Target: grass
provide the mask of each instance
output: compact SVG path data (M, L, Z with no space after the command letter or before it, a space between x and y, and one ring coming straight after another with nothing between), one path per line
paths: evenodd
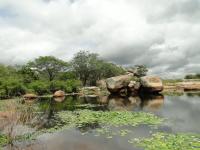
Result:
M174 86L178 83L184 81L181 79L164 79L166 80L162 80L163 84L165 85L169 85Z
M9 141L6 135L0 134L0 150L1 148L1 147L9 143Z

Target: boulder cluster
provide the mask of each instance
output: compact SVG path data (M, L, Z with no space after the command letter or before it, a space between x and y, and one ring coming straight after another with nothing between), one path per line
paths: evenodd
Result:
M129 73L129 74L112 77L105 80L108 91L112 94L126 95L131 94L137 94L141 92L148 93L158 93L162 91L163 89L163 84L161 79L159 78L161 77L153 76L144 76L139 78L134 76L134 74L133 73Z

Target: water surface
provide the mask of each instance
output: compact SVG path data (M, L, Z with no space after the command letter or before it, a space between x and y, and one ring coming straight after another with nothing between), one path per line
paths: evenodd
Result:
M91 109L97 111L142 111L154 113L156 115L162 117L166 119L163 124L155 128L145 125L141 125L137 127L124 127L132 132L123 137L119 135L114 136L109 140L105 135L101 135L97 136L93 129L100 128L102 127L94 124L81 129L77 128L66 130L52 134L45 134L40 136L33 143L25 144L22 142L17 146L28 150L28 148L37 150L44 149L53 150L57 149L62 150L120 150L132 150L134 149L139 150L141 149L128 143L128 139L137 138L150 136L152 132L162 131L172 133L177 133L181 132L188 133L200 133L200 93L186 93L180 96L147 95L132 97L105 96L101 97L67 97L63 100L55 100L47 98L40 99L37 103L43 112L42 119L40 120L41 124L41 128L47 128L52 127L56 125L56 113L60 111L67 110L73 111L77 109ZM123 127L117 128L112 127L112 130L116 132L123 129ZM88 134L81 135L86 132Z

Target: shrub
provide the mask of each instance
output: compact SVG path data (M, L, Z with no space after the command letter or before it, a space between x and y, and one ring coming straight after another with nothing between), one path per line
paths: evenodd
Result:
M0 97L3 98L9 98L13 96L20 96L24 94L25 94L26 90L26 89L22 82L21 81L21 80L14 78L6 78L8 79L1 80L0 85Z
M35 81L29 84L28 86L29 90L33 90L35 93L39 95L48 94L50 93L49 87L49 83L45 81L43 81L37 80L39 81Z
M58 90L62 90L68 93L75 92L77 92L79 88L81 85L81 81L73 79L65 81L62 81L58 80L50 82L50 91L53 92L57 91Z
M67 86L65 82L63 81L55 80L57 81L51 81L49 85L49 88L51 92L54 92L58 90L62 90L65 91L66 90L66 86Z
M82 84L80 80L71 79L73 80L67 80L66 82L66 86L67 84L65 91L68 92L78 92L79 88L83 85Z

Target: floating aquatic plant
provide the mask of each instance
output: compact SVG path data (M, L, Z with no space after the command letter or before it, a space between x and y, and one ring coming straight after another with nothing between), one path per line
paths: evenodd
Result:
M73 111L67 111L59 112L58 115L62 120L64 122L71 125L80 127L84 125L84 124L97 123L101 125L109 125L118 127L119 126L127 126L125 125L136 126L142 124L149 124L154 125L159 124L164 120L150 113L140 112L120 111L122 112L114 111L102 111L82 110L78 110L78 111L71 112Z
M151 136L153 137L141 139L133 139L128 142L131 143L137 143L138 145L138 146L142 147L146 150L200 150L200 135L198 134L191 134L181 133L177 134L161 133L159 132L154 134Z

